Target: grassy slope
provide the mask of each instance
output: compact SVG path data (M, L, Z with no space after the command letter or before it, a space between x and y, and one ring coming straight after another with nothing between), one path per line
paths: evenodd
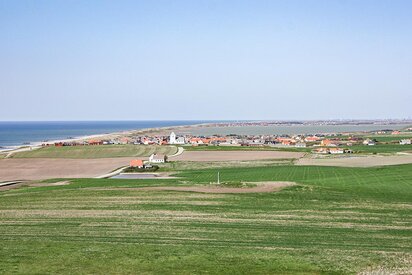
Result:
M120 157L127 157L131 156L142 157L149 156L153 153L163 153L161 154L171 155L177 152L177 147L173 146L137 145L103 145L99 146L77 146L57 147L51 146L32 151L20 152L13 155L14 158L97 158Z
M373 135L365 137L366 138L375 139L379 142L398 142L402 139L410 139L412 138L412 134L408 134L410 135Z
M119 180L77 179L72 185L47 187L25 188L0 193L0 273L139 273L233 273L241 274L258 273L308 274L352 273L370 268L375 269L382 267L386 270L408 267L412 258L411 233L412 164L379 168L351 168L283 166L252 168L220 168L221 179L226 182L276 180L297 181L300 185L275 193L249 194L205 194L182 192L124 190L115 188L155 185L207 183L215 180L217 169L211 169L181 172L184 181L174 180Z
M303 148L287 147L281 148L283 147L275 147L265 146L261 147L235 146L184 146L185 150L192 151L281 151L302 152L312 152L310 151L314 148Z
M363 145L357 145L349 147L346 147L351 149L355 152L364 153L392 153L408 151L412 151L412 145L389 144L388 144L378 144L373 146Z
M284 147L285 148L277 147L271 147L267 146L263 147L248 147L218 146L200 146L196 147L185 147L186 150L193 151L265 151L269 150L280 151L303 152L310 152L315 149L320 147L308 147L304 148ZM392 153L408 151L412 151L412 145L401 145L397 143L393 144L378 144L374 146L361 145L347 146L344 145L339 147L352 149L356 153L364 153L368 154L373 153Z

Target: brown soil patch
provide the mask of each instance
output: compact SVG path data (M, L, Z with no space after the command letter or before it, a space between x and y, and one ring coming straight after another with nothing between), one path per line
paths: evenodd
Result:
M0 181L23 180L40 180L54 178L89 178L99 176L122 166L128 165L132 158L129 157L125 158L115 158L93 159L61 159L43 158L21 159L0 159Z
M158 186L152 187L130 188L114 188L109 190L131 190L152 191L179 191L188 192L211 193L220 193L224 194L235 193L260 193L275 192L279 191L284 188L295 185L295 183L291 182L256 182L257 186L255 187L234 188L230 187L223 187L218 185L202 186L188 186L190 187L182 186ZM108 190L103 188L100 190Z
M296 163L298 165L305 165L328 166L356 167L368 167L377 166L392 165L405 164L412 163L412 155L398 155L384 156L366 156L362 157L360 156L328 158L303 158L299 159Z
M272 151L184 151L182 154L175 157L169 158L174 161L224 161L236 161L253 160L276 159L292 159L304 157L304 153L298 152Z

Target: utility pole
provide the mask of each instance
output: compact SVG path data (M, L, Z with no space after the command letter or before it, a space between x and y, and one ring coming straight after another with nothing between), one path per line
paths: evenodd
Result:
M220 184L220 172L218 172L217 177L217 184Z

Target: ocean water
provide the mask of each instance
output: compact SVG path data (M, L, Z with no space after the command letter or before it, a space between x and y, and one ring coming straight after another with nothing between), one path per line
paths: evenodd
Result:
M115 132L139 129L162 127L190 125L209 122L211 121L62 121L56 121L50 122L0 122L0 147L17 146L27 143L40 142L48 140L65 139L72 137L77 137L89 135L110 133Z
M354 132L365 132L383 130L387 129L394 130L398 130L412 126L408 124L367 124L362 125L294 125L286 126L288 125L254 126L239 126L217 127L205 127L193 128L189 133L196 135L205 135L205 136L217 134L218 135L227 135L231 134L242 135L283 135L306 134L322 134L331 133Z

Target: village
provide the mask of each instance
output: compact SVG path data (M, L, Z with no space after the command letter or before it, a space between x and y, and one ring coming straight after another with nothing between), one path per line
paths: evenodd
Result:
M305 135L237 135L233 134L227 135L198 136L186 134L187 135L177 135L173 132L168 135L129 135L107 139L104 138L100 139L78 140L50 143L43 143L42 146L54 146L58 147L69 146L83 146L124 145L128 144L139 145L176 145L185 147L189 146L202 147L216 146L237 147L273 147L281 149L306 148L313 153L318 154L337 154L354 153L351 147L356 145L367 146L374 146L380 143L372 135L389 135L393 136L395 141L385 142L391 144L408 145L412 145L412 139L396 138L402 132L393 130L382 130L378 131L365 133L328 133ZM408 133L412 129L407 129Z

